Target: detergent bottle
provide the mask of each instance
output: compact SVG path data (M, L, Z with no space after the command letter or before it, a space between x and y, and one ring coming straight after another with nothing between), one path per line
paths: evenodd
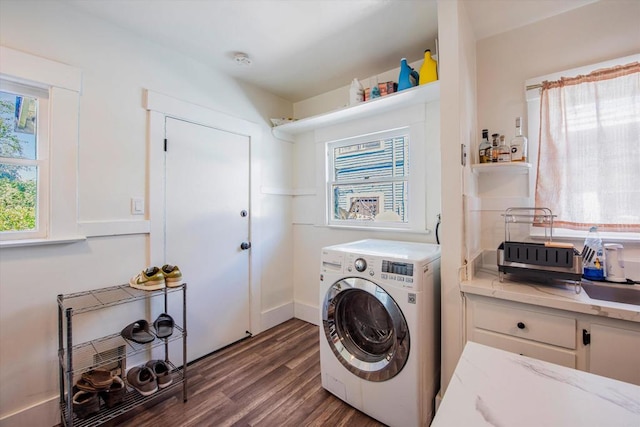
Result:
M437 62L431 57L431 53L430 49L426 49L424 53L424 61L420 69L419 78L419 84L422 85L438 80L437 71Z
M398 82L398 91L410 88L418 84L419 78L419 74L412 67L408 65L406 58L401 58L400 72Z
M593 226L590 229L585 241L584 248L582 253L583 261L583 277L592 280L604 280L606 275L605 268L605 255L602 241L597 230L597 227Z

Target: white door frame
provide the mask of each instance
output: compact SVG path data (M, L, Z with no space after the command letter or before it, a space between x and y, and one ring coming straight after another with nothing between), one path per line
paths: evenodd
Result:
M258 150L260 146L261 131L258 124L148 90L144 91L143 107L147 110L149 127L148 138L148 186L146 195L150 225L148 265L161 265L165 264L165 235L164 231L165 217L164 203L165 185L165 160L163 144L165 136L165 118L178 119L224 131L249 137L250 169L249 194L249 240L255 243L260 241L257 221L259 217L259 183L257 178L260 177ZM250 322L251 331L254 335L262 331L261 318L261 297L260 268L261 252L260 245L252 245L249 256Z

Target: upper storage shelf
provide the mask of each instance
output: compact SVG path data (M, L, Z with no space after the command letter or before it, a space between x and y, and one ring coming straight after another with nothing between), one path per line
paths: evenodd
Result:
M531 168L531 163L519 162L506 162L504 163L493 163L475 164L471 165L472 170L475 174L488 173L499 172L513 174L528 174Z
M272 130L274 135L279 138L286 140L293 140L293 136L299 134L316 129L349 121L373 116L413 105L425 103L439 99L440 95L440 85L439 81L426 84L408 89L368 101L352 106L345 107L334 111L306 118L274 127Z

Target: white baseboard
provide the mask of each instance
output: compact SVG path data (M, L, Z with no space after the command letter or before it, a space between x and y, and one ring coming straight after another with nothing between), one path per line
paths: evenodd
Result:
M59 401L59 395L49 399L4 416L0 420L0 427L33 426L53 426L61 423Z
M282 323L294 317L294 303L290 302L274 308L265 311L261 313L261 324L262 328L259 332L264 331Z
M315 325L319 325L319 308L316 306L312 306L304 303L298 302L294 303L295 308L294 312L296 318L303 320L307 322Z

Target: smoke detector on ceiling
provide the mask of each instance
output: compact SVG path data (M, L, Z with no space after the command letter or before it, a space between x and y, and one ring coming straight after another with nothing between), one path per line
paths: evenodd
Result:
M246 53L238 52L237 51L234 55L234 60L238 66L250 66L252 65L252 61Z

